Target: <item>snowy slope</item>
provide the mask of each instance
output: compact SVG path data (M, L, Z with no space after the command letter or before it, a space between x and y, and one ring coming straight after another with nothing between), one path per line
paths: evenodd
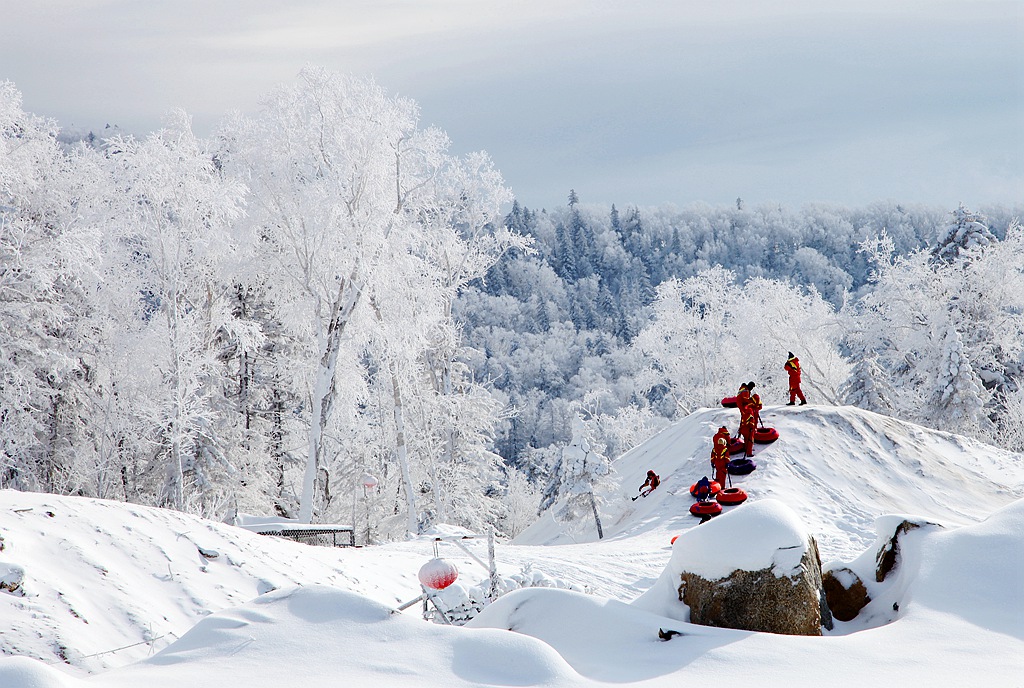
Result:
M267 592L296 585L320 584L355 592L383 605L395 606L420 594L417 571L434 553L435 543L429 538L359 549L311 547L175 512L113 502L0 490L0 579L11 570L20 570L24 580L18 594L0 593L0 654L32 656L55 665L65 664L77 670L97 671L139 660L171 644L211 612L228 609ZM498 546L498 573L508 577L529 569L530 576L544 575L604 596L630 600L644 591L659 574L668 555L668 547L639 554L615 547L597 552L587 545L552 548ZM467 586L485 579L488 573L454 545L437 543L438 553L456 564ZM465 541L478 559L487 560L485 539Z
M732 476L733 485L744 488L752 498L775 497L788 503L800 516L818 539L823 558L851 559L874 541L874 521L880 515L892 513L915 514L950 526L976 522L1024 494L1024 461L1022 457L964 437L938 432L852 407L766 407L761 414L766 426L778 429L781 439L770 445L755 445L756 470L747 476ZM711 436L723 424L735 434L739 423L737 409L704 409L688 416L614 462L618 481L606 497L603 526L606 538L633 537L654 531L668 537L697 523L686 511L692 501L687 489L703 475L713 475L710 464ZM516 544L559 544L570 541L597 540L592 522L583 532L568 530L550 519L543 519L516 538ZM630 501L650 468L661 476L662 486L646 498Z
M286 685L587 685L594 680L671 686L729 668L759 679L758 685L805 685L817 671L843 685L837 670L867 680L916 681L924 667L936 686L953 684L945 679L987 666L1001 677L1024 675L1024 607L1019 576L1024 567L1024 472L1020 457L975 442L850 408L766 408L765 422L780 429L780 442L757 448L758 471L737 479L756 501L770 496L785 502L818 539L823 559L847 562L855 571L869 571L877 519L891 513L913 515L948 526L910 535L906 566L897 584L871 590L883 612L898 601L901 610L877 627L850 622L826 638L791 638L685 625L688 641L658 642L657 627L680 626L680 615L652 613L679 603L667 597L653 606L628 604L655 587L671 557L670 537L696 527L686 488L707 471L711 434L723 423L736 430L736 410L710 409L695 413L614 462L617 476L603 509L607 539L593 543L592 523L575 530L546 518L497 552L499 573L506 576L533 570L586 589L589 595L557 590L524 590L507 596L486 610L470 629L434 627L419 620L415 607L395 616L385 611L419 594L416 572L435 550L458 565L467 586L484 578L486 572L454 546L426 539L360 549L311 548L172 512L112 502L0 491L0 578L21 572L24 587L15 594L0 592L0 652L0 687L73 686L89 671L91 686L236 684L258 688ZM649 498L629 501L649 467L660 473L664 483ZM485 541L465 542L480 558L486 555ZM947 671L954 654L963 670Z

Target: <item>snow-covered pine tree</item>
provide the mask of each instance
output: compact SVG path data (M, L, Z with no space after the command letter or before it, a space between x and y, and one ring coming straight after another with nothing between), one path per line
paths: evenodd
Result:
M983 417L987 394L967 355L960 335L954 326L948 325L940 330L935 346L941 353L938 359L933 384L926 400L927 407L934 413L937 427L948 431L969 434L977 433L979 428L987 429L988 424Z
M1024 380L1014 379L1000 390L998 402L1000 409L996 434L996 439L999 445L1011 451L1024 452Z
M846 404L883 414L890 415L895 407L893 400L894 396L892 388L887 375L879 365L877 359L874 355L863 355L853 367L849 378L839 390L841 397Z
M972 212L961 203L956 210L951 212L952 222L947 226L943 235L931 253L934 259L948 263L953 262L960 258L963 252L983 248L991 245L998 240L985 223L985 219L983 215Z
M583 419L577 413L571 420L571 440L559 450L557 468L557 492L549 490L548 496L558 494L553 506L557 518L569 521L579 521L588 512L593 518L599 539L603 539L603 526L601 521L599 508L601 500L596 493L597 488L612 472L610 461L602 453L591 446Z

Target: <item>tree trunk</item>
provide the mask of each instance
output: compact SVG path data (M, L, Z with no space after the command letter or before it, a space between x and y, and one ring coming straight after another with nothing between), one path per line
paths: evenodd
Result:
M603 539L603 529L597 506L595 497L592 490L588 494L595 521L599 539Z
M408 450L405 435L403 402L396 367L392 362L389 366L391 374L393 397L393 407L395 423L395 455L401 471L406 494L407 516L407 534L416 534L418 528L417 511L408 457Z
M179 292L173 286L166 297L169 303L166 314L170 338L171 356L171 369L170 374L172 386L173 402L172 416L168 430L170 442L170 460L167 467L167 473L164 491L164 504L169 508L180 511L184 505L182 444L184 409L181 354L180 349L180 334L177 297Z
M324 431L330 418L335 394L335 377L342 336L358 301L359 293L351 280L341 280L337 295L332 305L332 314L327 329L319 335L321 355L316 374L311 404L311 416L308 437L308 454L304 476L299 518L304 523L312 523L315 499L314 488L323 455L323 443Z

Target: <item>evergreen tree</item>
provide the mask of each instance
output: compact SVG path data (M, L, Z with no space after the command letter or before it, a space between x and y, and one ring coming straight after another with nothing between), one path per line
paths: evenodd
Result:
M938 244L933 250L932 255L935 260L950 263L956 261L965 252L986 247L994 244L997 240L985 223L984 216L970 211L961 203L956 210L951 212L953 219Z
M612 473L611 465L608 459L592 447L582 418L574 414L571 423L571 440L558 451L553 470L554 475L545 494L543 504L550 505L557 501L555 517L566 520L578 520L588 511L594 520L599 540L603 538L603 527L599 510L600 501L594 490Z
M612 204L610 212L610 226L611 230L619 239L621 241L623 237L623 228L618 211L614 203Z
M886 375L879 365L875 356L871 355L864 355L853 367L850 377L840 390L841 396L846 404L883 414L891 414L895 408L893 391Z
M926 400L929 408L934 409L938 426L952 432L968 432L983 425L983 416L985 405L983 386L968 358L960 334L951 324L941 331L936 346L941 353L930 395Z
M579 273L576 262L576 253L571 234L563 224L559 223L556 229L557 246L555 267L557 272L560 277L568 282L575 282L579 277Z

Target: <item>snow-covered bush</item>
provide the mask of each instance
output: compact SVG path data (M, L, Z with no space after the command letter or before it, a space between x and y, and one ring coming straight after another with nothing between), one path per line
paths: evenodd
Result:
M553 578L531 566L526 566L518 573L511 576L499 578L492 594L492 585L489 579L468 588L456 583L432 594L444 611L446 617L453 625L463 625L496 599L513 591L525 588L554 588L584 593L591 592L586 588L562 579ZM436 623L445 623L444 619L429 605L425 617Z

